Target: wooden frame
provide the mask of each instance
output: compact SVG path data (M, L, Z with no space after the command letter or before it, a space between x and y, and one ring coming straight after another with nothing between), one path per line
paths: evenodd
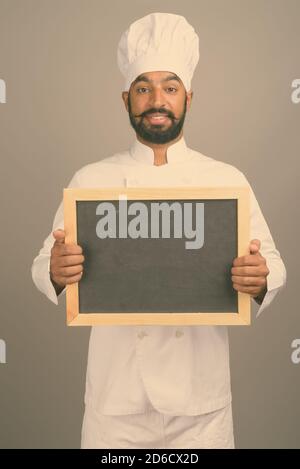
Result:
M237 224L238 244L237 249L239 257L248 253L250 230L250 202L249 191L247 187L239 187L201 188L197 187L129 188L116 187L101 189L64 189L64 215L65 219L66 243L77 243L76 201L107 200L118 200L120 194L127 196L128 200L175 199L237 199ZM155 313L127 313L123 312L117 313L79 313L78 283L66 286L67 325L74 325L207 325L249 325L251 310L250 295L245 293L237 292L238 298L238 312L219 312Z

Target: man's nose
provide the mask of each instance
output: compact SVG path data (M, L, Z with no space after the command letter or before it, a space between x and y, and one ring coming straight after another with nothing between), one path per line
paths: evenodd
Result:
M151 106L157 109L164 106L165 104L165 103L162 90L158 88L154 88L151 94Z

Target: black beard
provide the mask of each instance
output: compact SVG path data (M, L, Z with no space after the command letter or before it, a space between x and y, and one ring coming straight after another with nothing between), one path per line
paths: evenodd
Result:
M185 100L184 109L182 114L179 119L175 119L174 115L168 111L163 108L159 109L155 109L153 108L144 113L139 116L134 116L132 113L131 103L130 100L130 96L128 96L128 107L129 117L131 125L138 135L144 140L148 142L159 144L164 144L174 140L178 137L183 127L184 122L186 114L187 97ZM165 115L171 119L172 123L166 130L162 130L162 126L160 124L147 127L144 124L144 116L148 115L154 113L161 113ZM139 123L136 122L135 117L142 117Z

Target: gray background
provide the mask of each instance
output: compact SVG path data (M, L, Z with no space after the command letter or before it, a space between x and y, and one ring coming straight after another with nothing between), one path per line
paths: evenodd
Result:
M300 77L299 50L300 1L259 0L152 1L48 0L0 0L0 76L7 84L7 104L0 104L1 204L1 298L0 337L7 343L7 364L0 364L1 395L0 408L0 446L4 448L79 447L82 416L89 328L66 328L64 301L58 308L36 290L31 278L31 264L52 226L53 217L62 196L62 191L78 168L128 147L134 137L121 98L123 80L116 64L116 49L121 34L132 21L151 12L162 11L184 15L200 36L200 61L193 79L194 100L185 127L185 136L189 146L207 155L234 165L244 172L252 185L288 271L288 285L258 320L254 320L251 327L230 328L234 424L237 447L300 447L299 408L300 366L291 362L291 341L300 337L296 268L299 264L298 175L300 105L291 103L291 81Z

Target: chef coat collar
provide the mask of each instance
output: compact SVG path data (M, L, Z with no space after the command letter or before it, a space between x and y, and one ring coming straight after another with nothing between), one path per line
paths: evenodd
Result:
M173 144L168 147L167 152L167 160L168 164L183 163L188 160L191 156L188 148L185 141L183 135L182 138ZM130 149L130 153L133 158L142 164L149 165L153 165L154 161L154 153L152 149L148 146L142 143L136 138L132 145Z

